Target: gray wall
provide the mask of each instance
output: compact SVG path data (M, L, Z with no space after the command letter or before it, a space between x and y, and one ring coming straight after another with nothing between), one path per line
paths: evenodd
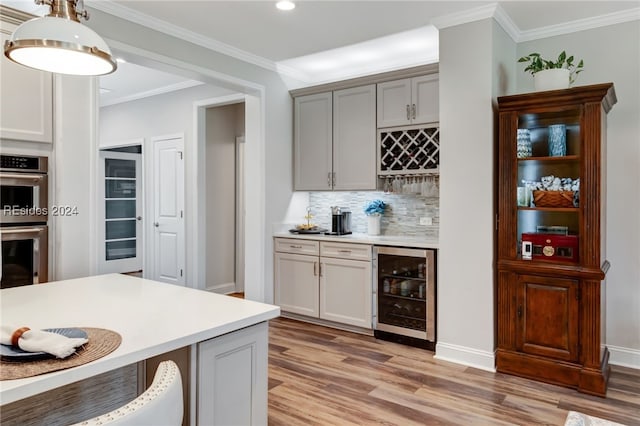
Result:
M494 95L494 77L500 57L494 57L497 46L510 45L506 34L496 28L498 24L492 18L463 25L446 28L440 31L440 120L441 142L440 211L440 245L438 279L438 342L436 352L438 357L489 369L494 367L494 275L493 271L494 207L495 188L494 117L492 106Z
M130 139L159 136L184 132L185 140L193 137L193 102L198 100L227 95L233 92L223 88L209 85L188 88L164 94L100 108L99 113L99 140L103 143L125 141Z
M546 56L556 56L563 50L585 60L585 69L578 77L574 86L610 82L614 83L618 101L608 115L606 172L607 176L606 199L602 200L607 206L606 231L607 236L606 253L611 265L605 284L607 301L606 343L610 350L612 362L640 367L640 20L518 44L517 57L536 51ZM526 92L534 89L531 75L519 71L523 68L519 63L517 77L517 92Z

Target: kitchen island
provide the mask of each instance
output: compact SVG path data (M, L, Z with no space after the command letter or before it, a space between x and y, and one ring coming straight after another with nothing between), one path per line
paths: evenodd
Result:
M247 401L233 401L248 409L249 413L240 413L253 424L267 424L267 353L268 331L267 321L279 315L279 307L183 287L117 274L104 275L0 290L0 319L2 323L35 329L77 327L90 327L111 330L121 335L123 341L116 350L100 359L73 368L22 379L0 381L0 402L3 410L7 404L18 403L23 399L130 365L180 348L191 347L190 388L192 415L187 424L206 424L216 424L217 419L230 420L233 413L213 413L213 408L224 408L226 395L215 395L216 365L222 359L226 372L222 376L229 378L229 368L236 368L244 378L250 371L249 389L236 389L235 395L246 395ZM234 353L242 354L234 359Z

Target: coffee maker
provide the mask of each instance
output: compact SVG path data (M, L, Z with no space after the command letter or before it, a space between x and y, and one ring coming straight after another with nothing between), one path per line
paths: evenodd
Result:
M332 214L332 228L330 234L335 235L344 235L351 234L351 211L345 208L337 206L331 206Z

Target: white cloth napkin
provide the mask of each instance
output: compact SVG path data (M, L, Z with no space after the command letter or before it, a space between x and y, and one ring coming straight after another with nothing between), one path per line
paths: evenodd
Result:
M65 358L74 353L78 347L88 342L87 338L70 338L56 333L39 330L28 330L22 334L18 341L19 348L27 352L45 352L53 355L58 358ZM11 345L12 335L19 327L8 325L2 325L0 328L0 344Z

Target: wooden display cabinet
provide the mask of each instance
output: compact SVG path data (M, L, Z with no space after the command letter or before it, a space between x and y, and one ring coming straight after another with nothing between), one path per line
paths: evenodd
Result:
M605 339L604 279L609 266L605 256L605 223L606 115L617 101L613 83L608 83L560 90L498 97L499 141L497 295L497 371L575 388L582 392L605 396L609 376L608 351L604 345ZM528 192L523 182L541 181L542 176L551 176L581 180L572 206L537 206L526 196L518 201L518 193ZM566 155L549 156L549 125L560 124L566 126ZM558 254L571 249L555 247L553 232L559 230L577 241L577 253L562 258ZM523 258L523 234L533 234L545 241L535 248L532 259ZM518 151L518 129L527 129L531 142L531 151Z

